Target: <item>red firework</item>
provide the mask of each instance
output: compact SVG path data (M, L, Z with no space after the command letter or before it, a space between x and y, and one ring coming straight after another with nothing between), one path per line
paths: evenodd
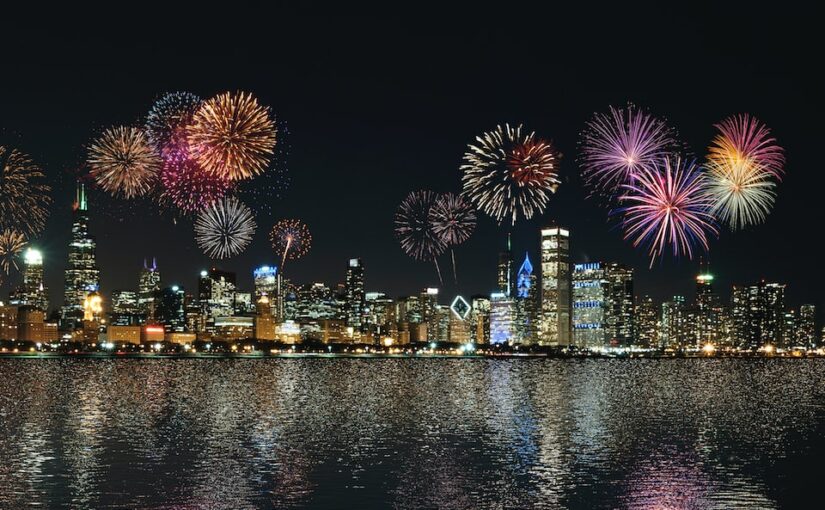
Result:
M203 171L195 161L184 158L170 158L164 164L160 174L161 185L160 199L162 203L169 203L186 215L194 214L211 205L225 196L233 187L232 183L218 176Z

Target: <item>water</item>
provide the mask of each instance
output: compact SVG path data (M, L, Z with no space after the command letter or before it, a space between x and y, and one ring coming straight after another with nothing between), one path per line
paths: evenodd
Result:
M182 359L178 360L96 359L0 359L0 508L242 508L781 508L805 506L819 490L825 447L825 360L629 360L300 358L296 359Z

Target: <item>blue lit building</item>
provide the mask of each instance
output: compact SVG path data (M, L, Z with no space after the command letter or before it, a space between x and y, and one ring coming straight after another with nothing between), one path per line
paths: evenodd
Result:
M490 306L490 344L497 344L508 343L515 340L514 331L514 303L512 299L502 292L491 293Z
M609 283L604 265L598 261L591 263L575 264L572 277L573 311L573 328L574 344L581 348L594 348L603 347L606 342L607 312L607 301L609 294Z
M532 264L526 252L525 258L517 274L516 283L515 308L515 342L529 344L536 343L538 339L538 289Z

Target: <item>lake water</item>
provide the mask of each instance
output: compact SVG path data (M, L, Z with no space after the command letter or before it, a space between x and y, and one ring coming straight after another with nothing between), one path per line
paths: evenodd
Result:
M0 507L209 509L274 508L781 508L813 505L825 475L825 361L776 359L670 360L435 359L303 358L291 359L62 359L0 359Z

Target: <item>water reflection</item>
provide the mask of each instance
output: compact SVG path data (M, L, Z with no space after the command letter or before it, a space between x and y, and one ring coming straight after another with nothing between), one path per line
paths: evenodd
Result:
M54 508L340 508L345 506L415 508L693 508L780 507L795 503L817 477L817 461L825 451L823 362L806 360L616 360L608 361L408 359L136 360L0 360L0 508L35 506Z

